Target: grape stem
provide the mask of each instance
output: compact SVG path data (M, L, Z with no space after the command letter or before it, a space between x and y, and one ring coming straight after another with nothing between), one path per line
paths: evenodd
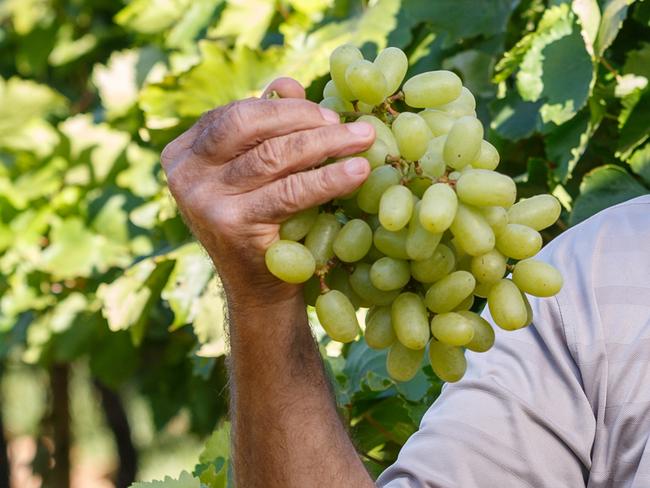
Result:
M367 114L357 111L342 111L344 112L339 112L339 115L347 119L347 118L354 119L355 119Z
M400 100L404 100L404 95L403 91L400 90L385 100L389 103Z
M338 261L336 258L332 258L324 265L318 269L315 273L319 279L320 291L322 295L330 291L330 289L325 280L326 280L327 274L337 265Z

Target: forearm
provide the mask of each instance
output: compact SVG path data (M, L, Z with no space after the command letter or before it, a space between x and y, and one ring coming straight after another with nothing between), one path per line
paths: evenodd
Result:
M238 486L271 488L312 487L370 487L374 485L362 464L339 418L318 350L310 330L303 302L298 294L281 301L260 305L248 300L230 300L231 382L235 477Z

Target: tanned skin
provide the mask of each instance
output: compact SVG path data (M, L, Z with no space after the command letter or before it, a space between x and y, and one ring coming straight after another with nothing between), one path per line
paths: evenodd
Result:
M266 93L277 92L281 99L249 99L232 103L207 113L190 129L167 146L161 157L171 191L186 222L212 258L224 286L229 314L232 435L235 484L243 488L333 488L340 487L369 488L375 486L358 456L339 417L317 347L310 331L300 287L281 282L267 271L264 261L265 249L278 238L279 224L293 214L352 192L367 178L370 168L365 158L355 158L313 169L330 157L343 158L367 149L375 138L372 126L364 123L341 124L336 114L306 100L304 90L296 80L280 77L268 87Z

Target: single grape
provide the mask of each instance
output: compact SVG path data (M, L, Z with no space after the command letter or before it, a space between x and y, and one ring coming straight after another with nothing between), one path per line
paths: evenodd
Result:
M386 81L386 90L385 97L390 96L398 90L403 80L408 68L408 60L406 55L401 49L394 47L389 47L382 50L377 56L374 63L381 71Z
M447 165L455 169L460 169L476 160L480 150L483 137L483 128L481 122L476 118L472 116L464 116L457 119L448 134L443 151L443 156Z
M419 115L409 112L401 112L392 123L392 131L397 142L400 153L404 159L412 161L417 161L423 156L432 137L431 131L425 121Z
M369 225L364 221L360 219L354 219L347 222L338 233L333 243L333 250L335 255L343 262L354 262L362 259L368 252L372 244L372 231Z
M325 85L323 91L323 99L330 97L342 98L334 81L335 80L329 80Z
M301 244L293 241L285 240L279 240L272 244L267 250L265 254L265 260L268 270L276 277L286 282L295 284L307 281L314 273L316 265L314 258L309 250Z
M358 100L357 105L358 111L365 114L371 114L374 108L374 105L368 104Z
M441 313L436 315L432 318L430 326L432 335L439 341L449 345L458 346L462 346L468 343L473 339L475 331L471 322L458 313L452 312L447 313Z
M370 279L372 284L380 290L387 291L400 289L406 285L410 279L410 269L407 261L396 259L386 256L373 263L370 270Z
M434 373L442 380L450 383L459 381L464 375L467 365L463 349L456 346L451 346L438 341L432 340L429 346L429 360Z
M500 157L498 152L492 144L485 140L482 140L479 153L475 160L471 163L472 167L479 169L492 170L496 169L500 161Z
M444 175L446 168L442 153L446 139L446 134L432 138L429 142L426 150L424 154L419 160L419 164L424 174L432 178L438 178Z
M526 322L524 326L525 327L533 323L533 313L532 308L529 302L525 293L521 292L521 296L523 301L526 308L527 316Z
M415 260L410 262L411 274L413 278L422 283L432 283L441 279L451 273L455 265L455 258L454 254L450 248L444 244L439 244L430 258L422 260Z
M319 104L322 107L327 108L336 112L340 112L353 111L353 107L351 103L338 97L327 97L320 101Z
M453 272L435 283L428 289L425 298L426 307L433 312L438 313L450 312L455 308L473 292L477 282L470 272L460 270Z
M382 139L376 138L372 145L365 151L358 154L358 155L367 159L372 169L374 169L385 164L387 156L389 156L389 151L387 146Z
M406 242L408 235L407 229L403 228L396 232L392 232L380 226L375 231L373 237L373 242L376 248L382 253L396 259L409 259L409 256L406 250Z
M349 101L356 99L348 86L345 77L347 68L353 63L363 59L362 53L355 47L348 44L337 47L331 54L329 60L331 77L334 82L340 98Z
M496 246L499 251L506 256L518 260L530 258L539 252L542 246L542 236L535 230L522 224L508 224L502 232L497 237L496 242Z
M372 170L366 181L362 184L357 197L357 201L360 208L368 213L375 214L379 212L380 201L383 194L389 187L399 184L401 177L399 171L393 167L388 165L383 165Z
M366 263L357 263L353 272L350 278L350 283L355 292L364 300L374 305L386 306L391 304L395 298L399 295L399 290L387 291L383 291L376 288L372 283L370 279L370 265Z
M389 375L396 381L405 382L411 380L417 373L420 370L425 351L425 348L417 350L410 349L402 345L399 341L395 341L388 351L386 362L386 368Z
M448 103L458 98L461 93L462 87L462 83L459 77L451 71L440 70L422 73L412 77L404 83L403 88L406 104L415 108L431 108Z
M331 290L317 298L315 308L319 321L325 330L332 339L341 342L350 342L354 340L358 334L359 330L359 326L354 307L346 296L338 290Z
M495 341L495 334L491 324L474 312L466 311L456 312L469 321L474 329L474 335L471 341L463 346L475 352L486 352L492 347Z
M499 252L495 248L487 253L482 255L472 257L470 268L471 272L476 279L477 280L483 283L494 283L502 279L506 272L507 259Z
M391 307L391 319L396 336L400 343L411 349L424 349L429 339L429 325L427 312L421 298L415 293L408 292L401 294L396 298Z
M477 282L476 286L473 293L476 296L482 298L487 298L488 295L491 288L494 283L487 283Z
M381 225L388 230L395 232L406 226L411 218L414 206L412 193L407 187L397 184L386 189L382 195L380 201L378 214Z
M518 202L511 207L508 211L509 222L515 224L520 224L525 225L539 231L544 229L554 224L560 216L561 208L559 201L554 196L546 194L541 194Z
M496 324L500 327L506 330L517 330L527 325L528 313L524 299L520 291L512 281L504 278L491 286L487 299L490 312Z
M463 204L459 204L457 209L456 216L450 227L451 231L458 243L466 253L475 256L485 254L495 247L495 236L491 227L481 213L474 208Z
M454 312L465 311L470 310L474 304L474 295L469 295L466 299L461 302L458 306L453 309Z
M305 247L311 251L316 263L316 267L322 267L334 256L333 243L339 231L341 225L333 214L327 213L322 213L317 216L313 225L307 234L305 241Z
M521 291L539 297L549 297L558 293L562 287L563 283L563 278L560 272L553 266L547 263L533 259L527 259L518 262L515 266L512 275L512 280Z
M450 227L456 215L458 203L456 194L449 185L442 183L436 183L427 189L422 199L420 211L420 221L423 227L432 233L442 233Z
M421 198L426 190L432 183L430 178L425 176L415 176L405 183L405 184L411 191L413 194L419 198Z
M363 122L371 124L375 130L376 140L382 140L385 145L386 145L389 155L394 156L399 156L399 151L397 143L391 129L386 124L376 117L372 115L363 115L356 120L359 122Z
M311 228L318 215L318 207L314 207L299 212L295 214L281 224L279 232L280 239L285 240L299 241L305 237Z
M447 134L451 129L456 118L441 110L431 109L426 109L418 113L419 116L425 120L434 138L435 137Z
M356 99L371 105L376 105L382 102L386 96L387 88L387 83L380 69L370 61L363 59L351 63L346 70L345 76L346 84Z
M495 206L491 206L487 207L481 207L476 209L481 213L488 223L493 230L496 235L503 231L508 223L508 212L503 207Z
M367 315L366 326L364 334L366 342L371 349L383 349L389 347L394 343L396 338L391 319L391 307L387 306L375 307L369 310L373 311L372 315L368 312L369 318Z
M476 106L476 102L474 97L467 87L462 87L460 94L456 99L446 104L436 107L436 109L444 112L455 118L466 116L476 116L475 110Z
M510 207L515 201L516 197L516 184L510 177L493 171L481 169L471 169L462 173L456 184L456 190L458 198L465 203L472 205L481 207L490 206Z
M407 231L406 247L406 251L410 259L415 260L422 260L430 258L432 256L442 237L442 233L435 234L430 232L422 226L419 215L422 202L418 202L415 206Z

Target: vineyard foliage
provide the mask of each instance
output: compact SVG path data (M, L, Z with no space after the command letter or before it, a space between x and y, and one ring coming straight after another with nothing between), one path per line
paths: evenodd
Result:
M137 487L226 487L232 483L229 468L223 296L218 279L203 251L192 239L169 196L158 160L161 149L207 110L239 98L255 96L276 76L289 75L301 81L311 99L319 99L326 79L329 52L342 43L355 43L368 58L387 45L400 47L409 55L409 75L440 68L455 70L478 99L477 112L502 156L501 170L517 178L520 196L551 191L563 204L562 220L545 235L547 239L610 205L650 192L650 1L616 0L367 0L10 0L0 3L0 357L45 366L88 359L93 375L117 391L130 384L149 400L159 429L182 409L189 410L193 431L211 436L194 472ZM318 331L327 367L335 380L338 401L367 467L376 475L391 462L441 388L427 366L408 384L394 384L385 373L383 352L370 351L361 341L337 350Z

